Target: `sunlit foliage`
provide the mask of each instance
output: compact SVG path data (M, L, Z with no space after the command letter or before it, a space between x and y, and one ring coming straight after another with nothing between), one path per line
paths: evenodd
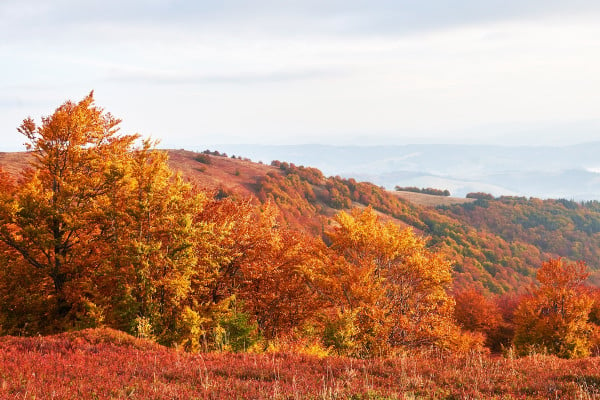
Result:
M413 347L427 345L447 346L458 330L452 321L453 301L446 291L451 281L450 264L440 255L426 250L424 240L416 236L411 229L401 229L395 223L383 223L372 209L368 208L362 211L355 210L350 214L341 211L335 218L336 225L328 235L333 249L338 256L333 263L331 273L331 287L338 311L336 320L340 330L350 330L351 341L355 341L352 351L358 354L374 354L387 351L386 347ZM339 346L333 339L332 344Z
M578 357L600 353L600 294L583 284L588 276L585 264L555 258L542 264L541 260L555 254L597 260L600 229L598 204L505 197L497 199L477 194L473 203L436 209L411 205L376 185L338 177L325 177L319 170L276 161L247 186L258 195L243 197L231 189L203 190L170 169L167 152L157 150L150 141L119 133L119 120L94 105L92 93L78 103L66 102L38 126L28 117L18 130L26 137L32 163L19 177L0 172L0 333L16 335L46 334L92 327L110 327L149 340L193 352L204 351L232 352L294 351L321 356L339 355L369 358L433 349L448 351L480 350L484 342L493 352L512 352L511 343L520 355L545 351L563 357ZM527 296L506 294L532 280L536 267L539 285ZM223 161L210 154L197 155L194 159L206 172ZM230 177L250 176L247 170L236 169ZM454 274L454 297L449 296Z
M27 146L34 156L34 162L16 184L5 186L0 204L0 240L6 261L2 289L9 298L1 300L7 312L14 306L20 308L21 313L11 313L3 325L4 331L30 333L58 331L70 327L90 326L102 322L102 316L94 301L93 276L103 263L106 256L106 234L102 229L104 214L103 208L110 193L125 185L126 164L137 136L117 134L119 121L93 104L93 97L91 93L79 103L67 102L57 109L53 115L42 119L42 124L38 127L30 117L18 128L28 141ZM34 293L31 298L19 299L13 296L14 292ZM12 299L16 304L7 303Z
M581 262L575 263L570 263L560 259L552 259L542 264L537 274L537 278L540 284L531 295L524 298L519 305L515 315L516 329L514 343L518 351L523 354L533 351L544 351L564 357L582 357L590 354L591 338L595 327L587 321L593 304L592 298L584 290L583 283L588 275L585 264Z

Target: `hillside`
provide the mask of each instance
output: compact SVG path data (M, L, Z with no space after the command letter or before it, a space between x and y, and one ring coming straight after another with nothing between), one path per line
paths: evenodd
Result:
M30 160L31 160L30 156L26 153L14 153L0 152L0 166L7 172L12 174L17 175L27 167Z
M596 271L590 279L596 285L600 284L600 276L598 272L600 256L600 202L594 201L581 203L564 199L552 200L543 200L531 198L504 196L493 200L480 199L474 202L440 208L439 212L461 221L465 225L471 226L480 231L492 234L511 244L513 254L520 258L532 257L538 254L542 259L548 255L565 257L574 260L583 260ZM490 254L487 258L494 263L499 261L495 255Z
M319 168L325 173L369 181L390 189L398 185L448 189L453 195L464 196L470 192L488 192L497 196L506 195L532 196L542 198L564 198L580 200L600 199L600 168L597 155L600 150L600 142L590 142L582 144L567 146L515 146L442 144L370 145L346 146L338 145L223 145L220 149L235 154L243 154L257 160L268 161L278 159Z
M579 203L560 200L544 200L507 197L489 200L460 199L411 193L391 192L373 184L337 177L327 177L317 169L276 161L269 165L221 155L210 155L181 150L171 150L169 154L171 167L182 172L183 176L203 189L215 191L219 196L252 197L262 202L271 202L277 205L287 222L293 226L317 235L327 231L330 217L342 209L371 206L382 215L430 237L430 245L443 251L453 261L456 287L483 287L492 292L502 293L527 287L532 282L536 270L544 260L557 256L586 261L592 271L600 270L600 207L597 202ZM0 164L6 171L16 174L27 165L26 153L0 153ZM600 283L600 274L595 272L591 282Z
M381 213L430 237L430 244L444 251L455 262L455 286L460 287L482 285L492 292L501 293L526 287L532 282L537 268L544 260L557 256L586 261L592 270L599 270L600 237L596 222L600 215L597 202L580 203L557 200L545 200L505 197L488 201L476 201L472 199L460 199L411 193L391 192L373 184L337 177L326 177L317 169L275 161L271 167L240 160L234 160L211 156L212 164L204 167L201 173L205 182L222 172L223 167L227 172L226 181L212 181L239 193L253 193L262 201L270 200L276 203L290 221L316 233L322 232L324 219L343 208L371 206ZM194 153L186 153L187 160L193 160ZM592 277L592 282L598 284L598 273Z

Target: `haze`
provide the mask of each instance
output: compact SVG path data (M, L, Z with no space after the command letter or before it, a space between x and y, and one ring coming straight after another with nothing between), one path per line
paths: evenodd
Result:
M66 99L80 100L93 88L98 104L124 120L123 129L162 140L161 147L186 148L226 143L287 144L314 143L346 145L354 144L460 143L562 145L598 140L600 131L600 78L600 4L596 1L441 1L235 1L139 1L9 0L0 2L0 151L22 150L23 139L15 132L23 117L48 115Z

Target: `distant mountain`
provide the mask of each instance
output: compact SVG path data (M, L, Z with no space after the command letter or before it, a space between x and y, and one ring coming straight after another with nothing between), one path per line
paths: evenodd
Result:
M431 145L377 146L281 145L220 145L218 150L269 163L273 160L283 160L301 165L309 165L320 169L327 175L337 175L370 181L390 189L397 185L404 186L433 187L450 190L455 196L463 196L470 192L487 192L497 195L514 195L544 198L562 198L578 200L600 200L600 141L584 144L560 147L538 146Z

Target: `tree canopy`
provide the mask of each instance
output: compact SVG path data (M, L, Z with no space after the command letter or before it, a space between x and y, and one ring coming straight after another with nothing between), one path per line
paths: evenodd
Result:
M591 350L593 333L598 328L589 322L589 317L594 301L584 288L583 283L588 276L587 267L583 262L571 263L559 258L550 260L542 264L537 274L539 285L530 295L523 299L517 308L515 317L516 329L514 341L518 351L523 354L536 350L543 350L564 357L580 357L589 355Z

